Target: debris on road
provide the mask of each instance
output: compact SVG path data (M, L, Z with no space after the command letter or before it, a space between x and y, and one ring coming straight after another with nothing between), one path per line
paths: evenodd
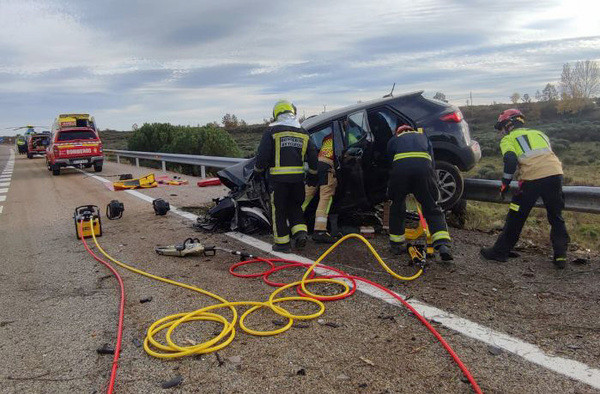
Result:
M115 350L112 346L108 344L104 344L104 345L96 350L98 354L105 355L109 354L114 355L115 351Z
M141 303L145 303L150 302L154 299L153 298L152 296L148 296L148 297L141 298L139 302Z
M490 345L487 348L488 352L493 355L495 356L500 355L503 351L502 349L496 346Z
M184 380L182 376L178 375L173 378L169 380L162 383L161 382L161 386L163 389L167 389L175 387L180 385L183 381Z

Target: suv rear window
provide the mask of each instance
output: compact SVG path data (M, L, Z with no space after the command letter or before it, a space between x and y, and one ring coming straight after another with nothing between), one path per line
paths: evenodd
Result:
M96 134L92 131L86 130L84 131L61 131L58 136L57 141L62 141L83 140L97 140Z

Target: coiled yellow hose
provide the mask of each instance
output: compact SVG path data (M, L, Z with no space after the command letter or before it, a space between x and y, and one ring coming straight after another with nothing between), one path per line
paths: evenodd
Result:
M345 281L328 278L307 278L319 263L339 245L350 238L357 238L364 243L382 266L389 274L400 280L414 280L422 274L423 269L419 269L417 273L408 277L400 276L388 267L370 243L363 236L356 234L350 234L341 238L316 260L307 270L301 280L287 284L274 290L266 301L229 301L215 294L201 288L151 274L131 266L112 257L101 247L93 233L93 241L100 252L112 262L125 269L152 279L187 289L205 295L219 302L218 303L190 312L179 313L167 316L156 321L148 328L144 342L144 349L151 356L168 359L197 354L211 353L222 349L232 342L236 333L235 328L238 318L237 306L251 306L239 318L239 327L244 331L252 335L263 336L268 336L280 334L288 330L293 324L294 320L307 320L317 318L325 312L325 306L321 300L328 300L348 294L351 290L349 285ZM200 344L185 346L175 343L172 338L173 332L183 323L200 320L217 322L223 325L221 332L215 337ZM261 308L269 308L275 313L288 319L288 323L282 327L274 330L262 331L254 330L246 326L245 319L252 313ZM319 308L316 312L303 315L292 314L279 304L287 301L301 301L313 303ZM319 295L308 291L306 285L311 283L330 283L342 286L344 291L333 296ZM296 296L277 297L280 293L297 285L301 286L303 292L310 297ZM229 309L232 315L230 320L214 311L223 308ZM164 330L165 343L161 343L155 337Z

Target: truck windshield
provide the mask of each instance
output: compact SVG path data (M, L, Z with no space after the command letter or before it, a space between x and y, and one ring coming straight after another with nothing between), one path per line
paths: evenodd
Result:
M58 136L57 141L62 141L83 140L97 140L96 134L92 131L86 130L84 131L61 131Z

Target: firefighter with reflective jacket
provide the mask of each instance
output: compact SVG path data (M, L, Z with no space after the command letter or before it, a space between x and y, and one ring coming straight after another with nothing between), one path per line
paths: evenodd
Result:
M405 235L405 214L406 208L405 199L408 194L413 194L420 205L430 230L434 248L439 254L442 260L448 261L453 259L450 249L450 236L448 231L444 214L437 202L439 191L437 185L437 178L434 168L434 161L432 144L424 133L420 131L415 131L411 126L403 125L396 130L396 135L389 140L387 146L387 156L392 162L389 180L388 193L392 201L390 209L390 245L392 254L400 254L404 251Z
M272 209L272 217L274 241L273 250L286 253L291 251L290 238L290 231L296 247L300 248L305 246L307 241L307 227L305 223L302 207L305 195L304 183L305 177L304 162L308 162L308 173L306 177L307 184L316 185L317 181L317 152L314 144L306 131L302 129L296 117L296 107L288 101L280 100L275 105L273 109L273 121L263 135L258 148L254 171L259 175L268 170L268 179Z
M487 259L504 262L515 253L511 252L518 240L524 224L532 208L540 196L544 203L551 228L550 236L554 252L553 264L558 268L564 268L566 264L566 253L569 239L562 213L564 206L564 200L562 190L562 164L552 150L549 138L541 131L523 127L526 119L518 109L508 109L500 114L495 128L504 134L500 144L504 162L504 171L501 188L501 195L504 196L514 175L519 181L519 188L512 198L505 225L502 232L493 246L481 249L481 255Z
M308 184L305 189L305 199L302 207L304 211L318 191L319 193L319 200L316 211L315 216L314 232L312 238L317 243L333 243L337 240L327 232L327 226L328 216L336 189L337 185L337 181L334 166L333 132L323 138L322 144L318 154L318 184L314 186Z

